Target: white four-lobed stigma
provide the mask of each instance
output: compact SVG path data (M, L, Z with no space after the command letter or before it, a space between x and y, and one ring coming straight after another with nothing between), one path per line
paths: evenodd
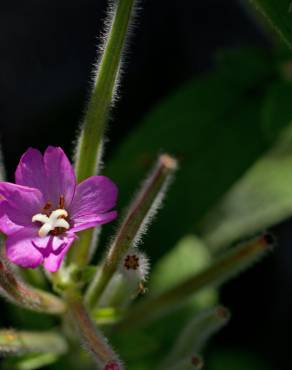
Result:
M56 228L62 228L66 229L66 230L70 228L69 224L64 218L68 217L68 214L66 210L62 209L58 209L54 211L48 216L40 213L33 216L32 218L32 222L40 222L43 224L40 228L38 232L38 233L40 237L44 237L46 236L52 231Z

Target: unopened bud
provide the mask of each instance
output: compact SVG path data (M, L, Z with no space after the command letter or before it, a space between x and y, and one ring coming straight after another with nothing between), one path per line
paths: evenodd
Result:
M150 267L148 258L145 254L141 252L136 248L132 248L124 255L121 261L119 268L120 273L125 276L128 280L137 282L141 281L142 282L146 281L148 276Z

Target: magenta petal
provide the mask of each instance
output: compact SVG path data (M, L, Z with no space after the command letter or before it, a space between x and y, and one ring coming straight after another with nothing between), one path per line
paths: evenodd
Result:
M32 240L37 238L35 229L29 228L24 228L9 236L6 241L6 254L8 259L12 262L25 268L34 268L41 264L43 260L43 256L32 244Z
M75 226L70 229L71 232L76 232L90 228L92 228L98 225L104 224L110 222L116 218L117 217L117 213L116 211L113 211L102 214L101 214L94 219L93 219L89 222L80 223L76 223Z
M71 203L72 199L74 195L76 184L76 180L74 170L69 160L61 148L53 147L49 146L45 152L44 157L44 163L46 174L47 180L47 184L48 200L52 201L55 205L59 205L60 196L64 196L65 200L65 208L68 208Z
M45 202L50 201L57 207L59 203L60 197L62 194L65 199L65 207L69 206L72 200L75 191L76 181L73 168L63 150L60 148L49 146L45 152L44 156L36 149L31 148L26 151L22 157L16 171L15 175L17 184L39 189L44 196Z
M3 234L8 235L10 235L22 229L23 227L16 224L11 221L6 214L2 214L2 216L0 212L0 230ZM1 206L0 204L0 208L1 210Z
M6 182L0 182L0 197L2 200L0 204L0 216L6 214L11 221L16 224L23 226L32 224L32 216L39 213L44 204L44 200L39 190L10 183ZM0 220L0 229L2 225Z
M8 235L9 235L16 232L21 229L22 229L22 226L17 225L10 220L4 210L5 206L5 205L7 201L0 201L0 231L5 234Z
M108 216L109 221L104 221L103 215L109 212L116 204L118 190L116 185L108 178L104 176L93 176L81 182L77 187L74 198L71 206L69 210L74 229L79 227L84 224L94 224L103 223L111 221L115 216L112 214ZM86 228L84 226L80 229Z
M44 259L44 268L51 272L56 272L59 268L64 258L70 247L76 238L77 237L73 234L69 234L64 237L60 238L55 236L52 242L53 244L53 249L49 255Z
M40 151L36 149L29 148L22 156L20 161L16 170L15 176L16 184L34 188L39 189L46 199L47 192L46 175L43 161L43 157Z

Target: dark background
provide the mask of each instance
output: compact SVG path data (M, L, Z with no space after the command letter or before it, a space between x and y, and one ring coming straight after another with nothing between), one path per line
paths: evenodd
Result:
M90 88L91 70L95 57L107 2L103 0L41 0L1 2L0 12L0 131L4 157L10 179L21 154L30 146L43 149L49 144L62 146L68 153L72 153L72 144L85 107ZM256 25L255 20L236 0L183 0L144 0L141 9L138 13L124 67L124 75L119 93L120 97L112 113L111 124L107 135L110 139L107 145L107 157L109 157L123 137L155 103L185 81L196 75L207 72L212 66L216 52L222 48L254 45L269 49L270 44L266 34ZM233 317L229 326L217 336L212 346L218 345L233 349L242 348L263 357L276 369L291 369L290 350L290 340L285 339L292 330L290 314L292 306L292 281L291 222L287 221L274 229L279 244L273 253L239 278L227 284L222 291L222 302L232 310Z

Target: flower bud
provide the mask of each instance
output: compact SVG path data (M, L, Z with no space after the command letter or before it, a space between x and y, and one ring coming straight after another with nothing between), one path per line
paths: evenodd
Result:
M146 281L149 273L150 266L148 257L143 253L138 250L138 248L131 248L122 258L118 269L122 275L126 277L126 279L135 283L142 282Z

